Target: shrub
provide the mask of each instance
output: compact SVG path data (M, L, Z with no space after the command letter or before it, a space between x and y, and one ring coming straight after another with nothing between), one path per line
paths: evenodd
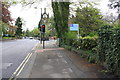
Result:
M113 28L113 26L105 25L106 26L102 27L101 28L99 31L98 46L98 56L97 54L98 58L98 61L104 64L104 66L109 70L107 71L113 72L114 72L114 73L119 75L120 73L120 28Z
M87 54L87 57L90 62L94 62L97 61L95 62L99 63L97 62L102 63L103 66L107 68L106 69L110 72L112 72L118 75L119 77L120 75L120 27L115 27L108 25L104 25L106 26L101 27L98 32L98 36L91 37L89 36L84 37L80 37L80 39L75 39L74 36L71 38L70 37L69 35L66 36L69 36L69 38L65 37L67 38L63 40L65 41L63 42L65 46L70 46L67 48L71 49L75 49L79 51L82 50L87 51L88 52L84 54Z
M76 40L77 38L76 34L72 32L68 32L67 34L66 32L62 39L62 45L67 45L72 46L72 44L75 38Z
M105 26L100 28L98 34L99 38L98 36L98 59L100 62L104 62L105 60L105 56L107 53L107 48L108 50L110 45L109 44L110 40L110 36L112 32L111 30L112 26L106 25Z
M97 52L96 50L97 42L97 37L92 37L88 36L86 37L82 37L78 39L73 38L76 36L74 36L71 38L70 39L70 35L67 39L67 36L66 39L63 40L63 44L65 48L76 51L76 49L78 53L79 51L81 54L81 49L83 53L83 49L85 51L84 54L82 53L84 55L80 55L82 56L87 55L87 59L88 58L90 62L95 62L95 58L97 58L95 56ZM86 52L87 50L87 54Z

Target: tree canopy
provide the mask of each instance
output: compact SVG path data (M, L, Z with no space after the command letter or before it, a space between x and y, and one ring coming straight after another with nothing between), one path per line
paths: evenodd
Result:
M17 25L16 36L20 37L22 34L22 21L20 17L18 17L15 23L16 27Z
M88 33L96 31L100 26L103 22L102 19L102 15L100 15L100 11L96 8L92 7L85 6L87 7L79 8L77 8L76 15L75 20L74 18L74 23L81 25L80 26L80 33L83 34L88 34Z
M9 23L13 21L13 20L11 16L9 9L8 11L9 5L7 4L3 4L5 3L0 2L1 4L0 8L2 9L2 13L0 15L2 15L2 20L4 23L11 24Z
M69 6L70 2L52 2L52 6L54 15L55 29L56 29L57 35L59 38L62 38L62 34L63 36L67 31L68 33L68 24L69 10Z

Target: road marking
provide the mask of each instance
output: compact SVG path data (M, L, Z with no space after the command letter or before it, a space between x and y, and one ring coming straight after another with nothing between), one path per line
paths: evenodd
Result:
M25 65L28 61L32 54L33 53L29 53L22 62L15 71L9 79L9 80L13 80L13 79L16 75L18 72L20 75L21 70L22 72L21 67L23 70L24 67L22 66L26 66Z
M33 48L32 50L34 50L37 46L39 43L37 43Z
M29 53L20 65L13 74L16 74L20 68L26 60L30 54L31 53Z
M28 57L26 61L23 65L22 68L21 68L16 76L18 76L21 72L25 66L26 64L29 60L32 55L32 52L29 57Z
M13 79L15 75L19 70L25 62L28 57L29 57L30 53L29 53L22 62L15 71L9 79L10 80L12 80Z
M16 80L15 77L19 75L25 66L26 64L29 60L32 55L32 53L29 53L22 62L15 71L9 79L10 80ZM32 50L34 50L37 46L39 43L37 43L33 48Z

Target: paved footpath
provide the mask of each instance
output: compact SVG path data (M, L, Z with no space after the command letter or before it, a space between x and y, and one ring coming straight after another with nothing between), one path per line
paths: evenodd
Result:
M86 59L82 58L76 54L74 54L74 53L67 50L63 48L61 48L57 46L56 47L55 41L46 41L45 44L45 49L42 49L42 45L39 43L35 49L33 50L33 54L27 63L24 67L22 71L17 77L18 78L104 78L108 76L106 76L102 73L99 72L103 69L102 68L95 64L93 64L89 63Z

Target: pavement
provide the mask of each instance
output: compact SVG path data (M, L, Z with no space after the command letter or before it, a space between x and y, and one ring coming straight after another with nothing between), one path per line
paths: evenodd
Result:
M89 63L87 60L87 59L82 58L78 55L74 53L63 48L61 48L57 46L55 41L54 40L52 41L46 41L45 44L45 49L42 49L42 44L38 43L34 50L32 52L32 56L31 56L26 64L22 70L19 75L16 76L16 78L110 78L110 76L106 76L105 74L101 73L102 67L98 66L100 65Z

